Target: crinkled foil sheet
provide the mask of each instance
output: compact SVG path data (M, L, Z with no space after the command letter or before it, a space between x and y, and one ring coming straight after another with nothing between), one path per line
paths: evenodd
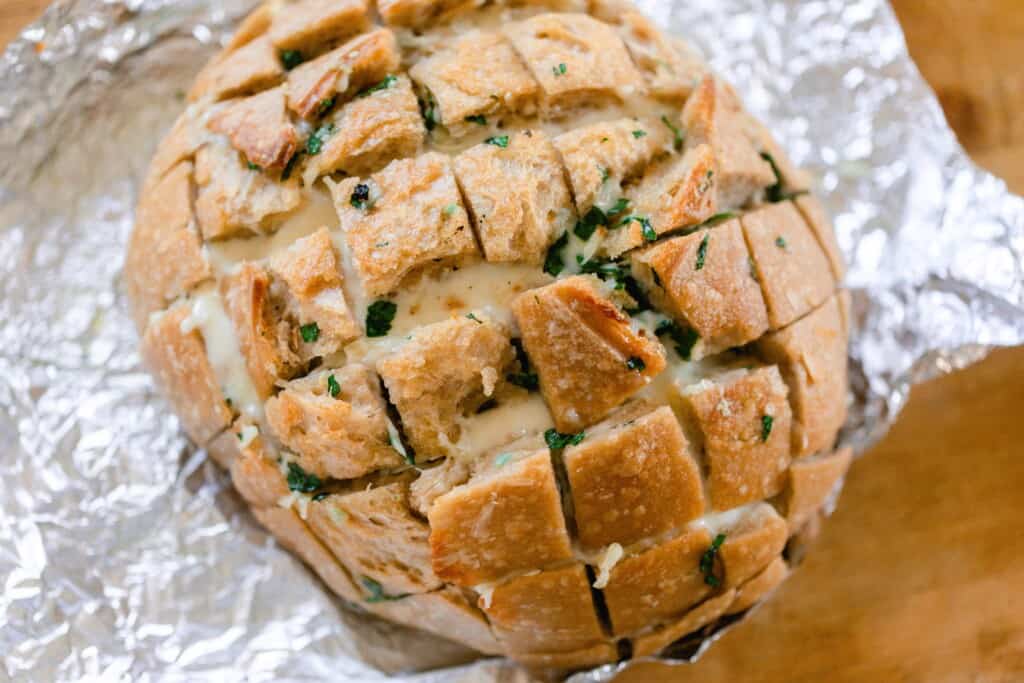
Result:
M187 444L140 364L119 278L139 177L156 142L182 106L182 92L201 64L252 3L241 0L85 0L59 2L5 51L0 72L0 441L3 445L0 502L0 679L24 681L527 681L527 674L500 660L470 663L465 652L339 607L298 562L276 547L240 509L223 476ZM967 160L909 56L893 12L883 0L640 0L646 11L670 29L696 43L738 87L752 110L771 123L798 161L818 175L849 260L857 331L853 346L854 407L845 438L862 449L882 434L903 405L913 382L978 361L991 347L1024 343L1024 202ZM577 674L574 681L608 681L618 666Z

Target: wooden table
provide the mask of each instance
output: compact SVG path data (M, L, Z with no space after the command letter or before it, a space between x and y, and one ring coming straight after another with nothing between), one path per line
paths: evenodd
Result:
M839 508L810 557L769 603L718 642L697 665L675 669L658 665L641 666L619 679L626 683L807 683L856 681L922 683L1019 683L1024 677L1024 349L1001 351L973 369L919 387L890 436L854 466ZM914 56L939 95L953 125L976 160L1024 192L1024 0L894 0ZM0 45L6 42L47 3L40 0L0 0Z

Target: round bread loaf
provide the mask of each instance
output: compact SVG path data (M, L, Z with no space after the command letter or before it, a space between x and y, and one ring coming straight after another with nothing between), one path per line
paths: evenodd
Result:
M258 520L342 598L378 615L537 667L576 668L658 652L679 638L753 605L787 575L786 540L812 526L849 464L850 452L834 448L846 414L848 307L840 286L844 266L824 211L766 128L746 113L737 94L684 44L664 34L628 5L609 0L305 0L269 3L254 12L194 83L186 110L160 145L145 181L125 273L145 359L192 439L225 466Z

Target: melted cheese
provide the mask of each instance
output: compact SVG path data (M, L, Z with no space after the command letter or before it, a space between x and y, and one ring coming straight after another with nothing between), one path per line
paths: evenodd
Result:
M471 461L488 452L525 436L542 433L554 426L552 418L542 397L536 393L531 393L524 399L506 402L492 409L459 421L461 431L459 440L455 446L460 460Z

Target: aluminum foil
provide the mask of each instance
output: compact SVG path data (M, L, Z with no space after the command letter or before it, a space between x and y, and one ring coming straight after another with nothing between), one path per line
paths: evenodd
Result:
M139 177L160 135L182 107L182 93L201 64L252 3L242 0L85 0L59 2L7 49L0 69L0 438L4 444L0 505L0 679L24 681L376 681L527 681L525 672L497 660L452 666L468 653L340 607L297 561L271 543L243 512L221 474L188 445L140 364L119 278ZM891 425L914 382L978 361L992 346L1024 343L1024 202L968 161L908 55L895 17L884 0L641 0L639 4L666 27L694 42L738 88L752 110L773 125L796 160L818 175L850 266L857 329L853 343L854 407L845 438L862 450ZM575 681L608 681L620 666L576 674Z

